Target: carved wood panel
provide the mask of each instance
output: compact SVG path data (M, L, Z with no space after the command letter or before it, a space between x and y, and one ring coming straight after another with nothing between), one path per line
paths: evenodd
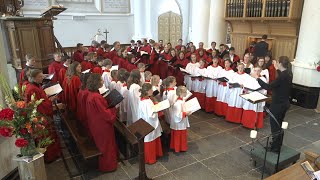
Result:
M181 15L174 13L170 11L159 16L158 21L158 37L159 41L161 39L166 43L170 42L171 43L173 47L177 44L178 38L179 40L182 36L182 20Z

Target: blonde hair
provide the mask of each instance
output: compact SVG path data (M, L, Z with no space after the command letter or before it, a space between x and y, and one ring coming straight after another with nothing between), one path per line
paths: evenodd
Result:
M180 97L182 93L186 93L187 92L187 88L184 86L178 86L178 88L176 90L176 95Z
M167 89L170 85L172 83L177 80L176 79L174 76L169 76L166 78L165 85Z
M137 68L139 69L145 67L145 64L143 63L138 63Z
M150 74L152 77L152 73L149 71L145 71L145 75L144 73L146 79Z
M157 86L158 84L159 83L155 82L159 79L160 82L160 76L158 75L153 75L151 78L151 83L153 86ZM158 83L156 84L154 83Z
M97 54L94 52L89 52L91 53L87 53L89 54L87 55L89 59L90 60L94 58Z

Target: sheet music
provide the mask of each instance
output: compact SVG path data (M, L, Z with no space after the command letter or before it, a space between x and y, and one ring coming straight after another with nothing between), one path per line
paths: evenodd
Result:
M193 113L201 109L201 107L197 98L195 97L190 100L184 103L184 111Z
M187 89L187 94L185 98L184 96L184 100L185 100L189 99L192 95L192 93L188 90Z
M153 106L152 109L153 112L158 112L169 108L170 107L170 103L168 99L166 100L164 100Z
M100 89L99 87L99 93L104 97L106 97L110 91L108 88L107 89L103 83L103 85Z
M144 51L140 51L140 55L143 56L141 55L147 54L148 56L148 52Z
M117 65L115 65L111 67L110 70L110 71L114 70L118 70L119 68L119 66Z
M90 69L86 70L81 72L83 73L83 74L91 72L90 71Z
M268 97L256 91L246 94L240 95L242 97L247 100L248 100L252 102L256 102L262 100L269 98Z
M184 72L185 73L189 74L191 73L187 72L187 70L183 68L180 67L180 71Z
M63 90L59 83L56 84L45 89L44 90L48 97L61 93Z
M52 80L53 76L54 78L55 73L51 73L53 74L44 74L45 78L44 79L48 80Z

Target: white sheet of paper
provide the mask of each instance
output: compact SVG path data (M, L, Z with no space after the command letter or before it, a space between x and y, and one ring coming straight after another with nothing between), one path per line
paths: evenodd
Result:
M187 70L183 68L180 67L180 71L184 72L189 74L189 72L187 72Z
M256 91L246 94L241 95L244 99L253 101L254 102L268 98L268 97Z
M190 100L184 103L184 111L193 113L201 109L201 107L197 98L195 97Z
M314 173L315 177L320 180L320 170L315 172Z
M59 83L56 84L45 89L44 90L47 95L47 96L51 96L57 94L58 94L63 91L63 90Z
M192 93L188 90L187 89L187 94L185 98L184 96L184 100L185 100L189 99L192 95Z
M111 67L110 70L110 71L114 70L118 70L119 68L119 66L117 65L115 65Z
M45 78L43 79L52 80L52 78L53 78L55 73L51 73L53 74L44 74Z
M148 52L144 51L140 51L140 54L141 56L145 54L148 54Z
M91 72L90 71L90 69L86 70L81 72L83 73L83 74Z
M154 112L158 112L166 109L170 107L170 103L169 100L164 100L160 102L152 107L152 111Z
M99 93L102 95L104 96L102 97L106 97L109 93L110 90L109 89L104 86L106 85L104 85L100 88L99 89Z

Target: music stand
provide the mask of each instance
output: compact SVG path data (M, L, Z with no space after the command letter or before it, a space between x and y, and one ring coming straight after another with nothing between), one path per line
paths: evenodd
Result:
M135 135L138 141L139 151L139 176L136 178L134 179L139 180L151 180L147 176L145 168L145 164L144 139L145 136L154 130L154 127L142 119L139 119L139 120L129 126L128 128L131 133Z
M254 130L256 130L256 127L258 119L258 108L260 103L267 101L271 99L271 97L268 97L262 94L257 91L255 91L248 93L244 94L240 94L240 97L251 103L255 105L256 114L254 126ZM253 146L252 146L249 152L251 155L251 153L254 149ZM253 138L251 144L253 144L254 143ZM260 97L258 98L255 96L253 95L256 95ZM242 146L239 148L242 149Z
M46 10L45 9L41 15L43 17L48 17L52 18L52 17L56 16L67 9L68 8L65 8L61 6L49 6Z

